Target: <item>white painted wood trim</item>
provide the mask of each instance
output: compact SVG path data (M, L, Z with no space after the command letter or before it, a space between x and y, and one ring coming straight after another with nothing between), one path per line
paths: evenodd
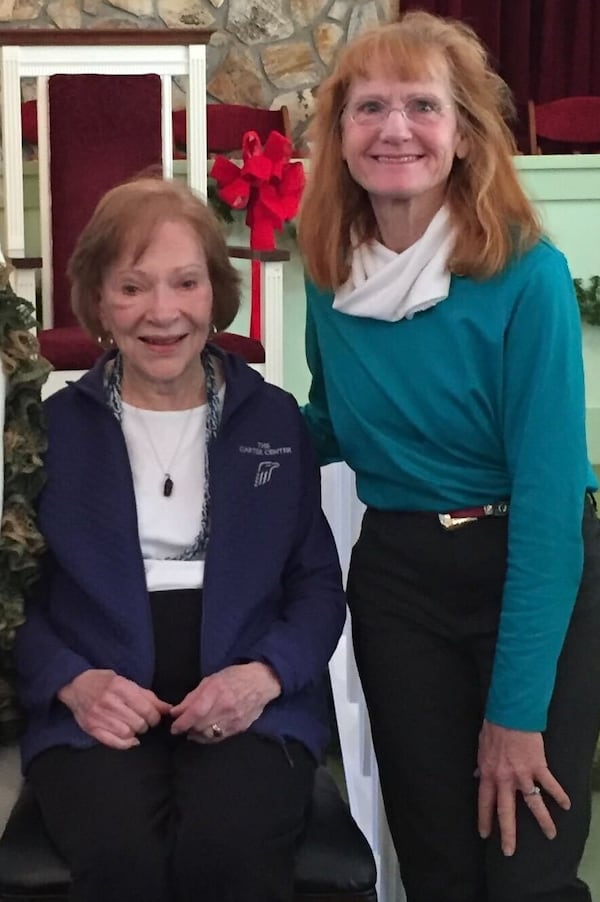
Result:
M49 80L47 76L37 78L38 161L38 183L40 227L40 246L42 258L41 282L42 298L42 320L43 328L53 328L54 320L52 300L53 294L52 239L52 214L51 207L52 199L50 186L49 99Z
M10 280L13 290L17 296L30 302L35 308L36 302L36 270L31 269L13 269Z
M186 118L187 152L187 175L189 187L206 202L207 196L207 139L206 116L206 49L204 45L189 45L189 66Z
M381 796L377 766L371 740L368 716L356 668L352 645L350 616L348 615L344 632L330 663L330 673L350 807L354 817L370 843L374 853L378 872L377 892L380 902L406 902L400 878L397 860L391 839ZM328 465L322 469L323 507L335 537L343 573L346 579L352 546L358 535L364 507L356 496L353 474L344 463Z
M279 386L283 386L283 264L279 262L268 262L261 265L261 306L262 338L265 351L265 380Z
M206 146L206 52L204 44L181 44L169 45L58 45L6 46L0 48L3 90L2 119L4 163L5 217L5 249L8 257L24 257L25 251L21 108L21 77L36 77L38 82L39 177L41 250L43 259L42 278L42 311L44 328L52 326L51 218L48 201L50 195L47 81L53 74L75 74L136 75L155 73L161 77L162 108L161 113L161 138L164 176L173 177L172 109L171 86L173 76L189 76L188 112L188 183L199 195L206 199L207 171Z
M164 177L168 179L173 179L173 133L172 110L172 78L169 76L161 76L161 139L162 149L161 154L163 173Z
M16 50L19 61L19 69L22 77L49 76L55 74L140 74L155 73L161 75L184 75L188 74L189 60L187 45L52 45L4 47L2 52Z
M22 139L20 75L20 47L7 47L1 49L2 77L2 128L3 142L5 234L4 249L8 258L25 256Z

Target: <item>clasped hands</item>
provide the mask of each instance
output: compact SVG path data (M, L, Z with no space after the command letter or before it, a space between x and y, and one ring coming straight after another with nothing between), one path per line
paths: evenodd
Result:
M139 745L139 736L168 716L172 717L171 734L186 734L189 739L202 743L213 743L246 730L260 715L266 705L280 694L281 686L272 669L259 661L245 664L233 665L205 678L175 706L162 700L153 692L110 670L90 669L80 674L58 692L58 698L69 707L81 729L101 743L116 749L125 750ZM217 724L219 728L217 737L212 727Z
M567 794L549 770L545 754L543 735L539 732L529 732L510 729L485 721L479 736L478 766L477 773L479 777L478 822L479 834L486 839L491 833L495 815L498 820L502 851L507 857L515 853L517 841L516 822L517 793L521 794L531 813L548 839L554 839L557 833L556 827L544 799L544 795L553 799L563 810L569 810L571 804Z

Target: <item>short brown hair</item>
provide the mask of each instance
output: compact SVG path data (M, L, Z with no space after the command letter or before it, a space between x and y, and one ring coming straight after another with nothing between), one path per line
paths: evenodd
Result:
M362 33L342 51L335 69L318 91L316 111L308 134L313 143L311 166L300 212L299 239L309 273L319 286L337 288L349 277L350 229L355 229L358 240L366 241L376 236L375 218L365 190L353 180L342 157L340 120L351 84L355 79L382 76L405 81L445 74L456 106L459 133L465 137L468 149L464 159L455 159L448 181L447 202L458 235L449 263L451 271L478 277L488 277L504 268L511 254L531 246L541 235L539 220L518 179L511 156L516 152L514 140L506 121L514 112L510 92L504 81L493 71L479 38L467 24L419 11L406 13L398 22L380 26ZM323 215L323 203L327 203L327 216Z
M100 200L91 218L81 233L69 263L68 273L72 283L71 296L72 307L80 323L95 338L103 338L104 332L99 316L99 306L102 284L109 268L131 247L134 259L138 259L147 248L158 225L166 221L181 221L191 226L203 247L213 292L212 322L218 332L230 326L238 311L240 300L240 276L230 261L225 240L219 223L212 211L184 185L179 182L150 177L141 177L113 188Z

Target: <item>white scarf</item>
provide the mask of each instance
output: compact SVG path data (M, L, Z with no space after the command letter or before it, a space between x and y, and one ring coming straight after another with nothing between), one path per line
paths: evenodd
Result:
M447 268L447 262L454 243L454 232L451 226L447 207L442 207L434 216L422 237L401 253L396 253L375 240L359 245L353 249L351 273L348 279L335 293L333 307L345 314L394 322L413 317L415 313L428 309L446 298L449 292L451 275Z

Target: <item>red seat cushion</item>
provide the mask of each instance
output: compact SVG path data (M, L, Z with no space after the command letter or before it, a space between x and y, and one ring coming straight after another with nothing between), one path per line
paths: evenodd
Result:
M82 370L89 369L103 352L102 347L96 342L78 325L42 330L38 335L41 354L58 370Z
M237 334L226 332L216 333L211 339L211 342L224 350L228 352L234 353L243 358L247 363L254 364L265 363L265 354L263 346L259 340Z
M91 338L81 327L76 325L43 330L39 334L40 352L58 370L74 370L89 369L103 352L102 347ZM264 348L258 340L223 331L212 338L213 343L228 352L235 353L249 363L264 363L265 359Z

